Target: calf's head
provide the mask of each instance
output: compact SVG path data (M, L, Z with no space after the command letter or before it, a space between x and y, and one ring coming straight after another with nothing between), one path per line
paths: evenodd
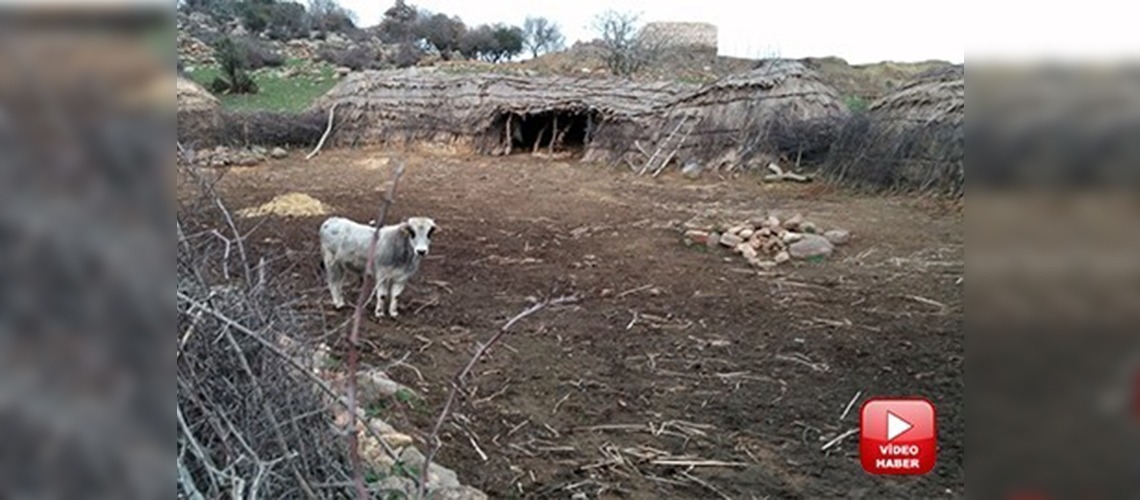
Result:
M402 229L405 235L408 239L416 255L423 256L427 254L430 246L430 240L436 230L436 226L434 222L431 218L423 217L411 217L402 224Z

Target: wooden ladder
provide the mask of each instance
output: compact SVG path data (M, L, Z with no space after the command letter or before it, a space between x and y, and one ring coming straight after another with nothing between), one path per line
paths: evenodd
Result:
M683 144L685 139L690 135L700 119L691 115L685 114L680 119L665 139L658 144L656 149L641 168L637 175L642 175L648 171L652 171L654 177L660 174L669 163ZM658 165L654 168L654 162L659 158L663 158ZM678 135L682 128L685 128L683 135ZM668 150L668 155L661 155Z

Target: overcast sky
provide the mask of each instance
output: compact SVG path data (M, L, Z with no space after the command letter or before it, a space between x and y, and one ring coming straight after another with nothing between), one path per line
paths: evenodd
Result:
M953 2L934 2L923 0L781 0L777 1L719 0L543 0L412 0L408 2L428 10L460 16L468 25L495 22L521 24L527 15L545 16L560 24L569 42L595 38L590 23L595 15L610 8L642 14L643 21L708 21L718 26L719 54L743 57L796 57L837 55L853 63L939 59L962 63L965 52L971 57L998 56L1021 58L1048 55L1079 57L1098 56L1135 58L1140 55L1140 36L1135 36L1134 22L1139 11L1132 3L1107 0L1084 0L1080 2L1049 2L1021 0L960 0ZM340 0L343 6L355 11L363 25L376 24L394 0Z

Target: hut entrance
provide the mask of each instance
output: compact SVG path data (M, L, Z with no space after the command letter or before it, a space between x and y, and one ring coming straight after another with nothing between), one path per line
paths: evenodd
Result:
M495 120L502 128L504 136L505 154L516 152L525 152L536 153L540 151L548 152L561 151L581 152L590 140L598 119L596 112L587 110L554 110L544 112L522 115L507 112L501 115Z

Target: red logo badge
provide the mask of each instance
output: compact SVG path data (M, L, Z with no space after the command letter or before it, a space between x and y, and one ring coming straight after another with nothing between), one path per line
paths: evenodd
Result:
M904 399L876 398L868 401L862 406L860 420L860 456L863 469L871 474L912 475L926 474L932 470L936 462L937 450L936 416L934 406L926 399Z

